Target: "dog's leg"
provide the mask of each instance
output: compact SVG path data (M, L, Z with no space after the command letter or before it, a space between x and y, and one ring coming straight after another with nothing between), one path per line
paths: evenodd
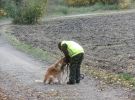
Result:
M57 78L54 79L54 84L59 84L59 82Z
M45 76L44 83L45 84L51 84L53 80L53 76L52 75L50 76Z
M46 79L45 81L44 79L44 84L49 84L50 79Z
M58 84L62 84L62 78L61 73L57 76L58 82Z
M49 76L48 84L53 84L55 79L54 76L50 75L52 76Z
M47 80L47 79L46 75L43 82L45 83L43 84L46 84Z

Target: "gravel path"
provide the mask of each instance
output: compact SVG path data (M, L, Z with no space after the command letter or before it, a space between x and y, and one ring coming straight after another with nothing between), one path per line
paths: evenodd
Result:
M135 99L131 99L132 95L130 91L126 89L119 87L108 86L106 85L102 82L86 76L84 80L82 80L80 84L72 85L67 85L64 83L61 85L45 85L41 82L34 81L37 80L43 80L44 73L47 68L49 64L44 62L44 64L40 62L39 62L25 54L19 51L18 51L11 46L4 40L2 36L0 36L0 88L5 91L6 95L11 99L8 100L133 100ZM3 29L1 26L1 30L0 34L1 33Z

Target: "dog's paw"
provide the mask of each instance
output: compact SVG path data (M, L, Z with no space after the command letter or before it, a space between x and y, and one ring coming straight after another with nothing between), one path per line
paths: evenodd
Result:
M62 83L57 82L53 83L56 85L60 85Z

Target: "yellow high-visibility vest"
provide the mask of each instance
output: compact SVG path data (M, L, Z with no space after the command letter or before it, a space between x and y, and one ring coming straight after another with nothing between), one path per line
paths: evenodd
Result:
M67 44L67 49L70 57L72 57L80 53L84 53L84 49L81 47L83 46L81 46L77 43L73 41L62 41L61 46L64 44Z

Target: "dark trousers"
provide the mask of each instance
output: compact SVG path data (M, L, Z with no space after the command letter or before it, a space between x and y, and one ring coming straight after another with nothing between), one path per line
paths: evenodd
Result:
M84 54L82 53L79 54L71 58L70 59L70 63L69 70L70 68L69 81L70 81L74 83L75 82L80 82L80 66L84 57Z

